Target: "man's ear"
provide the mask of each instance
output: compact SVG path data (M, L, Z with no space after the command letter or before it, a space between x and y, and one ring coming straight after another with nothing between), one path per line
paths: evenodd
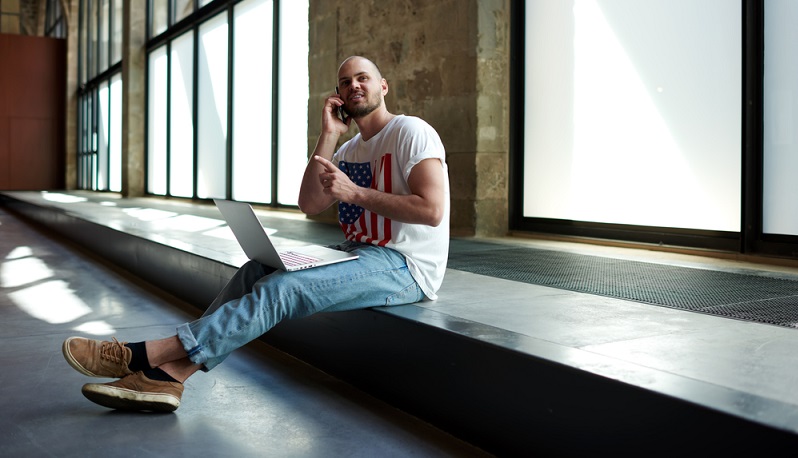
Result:
M383 96L387 95L388 91L388 84L386 79L384 78L382 78L381 82L382 94Z

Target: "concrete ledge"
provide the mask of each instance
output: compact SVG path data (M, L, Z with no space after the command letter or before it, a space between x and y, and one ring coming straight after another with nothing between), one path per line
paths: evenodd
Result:
M745 395L730 389L530 337L412 305L400 307L318 315L303 319L284 322L262 337L264 341L481 448L500 455L542 454L575 455L599 451L656 455L682 453L688 454L749 451L777 455L798 445L798 438L788 425L798 425L798 412L791 405L752 394ZM196 306L199 313L235 271L234 264L153 240L169 237L144 237L69 210L25 199L23 195L6 193L1 200L5 207L103 257L139 277ZM298 222L296 232L301 233L309 223Z

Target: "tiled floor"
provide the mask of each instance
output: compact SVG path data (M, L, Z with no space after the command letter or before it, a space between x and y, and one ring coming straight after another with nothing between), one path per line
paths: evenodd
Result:
M481 456L481 452L336 380L258 342L235 354L213 372L196 374L187 383L182 405L175 414L140 414L112 411L88 402L80 392L82 384L94 381L72 370L61 356L60 343L71 334L113 336L123 339L164 337L173 333L175 325L191 318L197 312L136 282L68 244L59 243L0 209L0 353L2 397L0 404L0 456L16 457L169 456L301 457L360 456Z

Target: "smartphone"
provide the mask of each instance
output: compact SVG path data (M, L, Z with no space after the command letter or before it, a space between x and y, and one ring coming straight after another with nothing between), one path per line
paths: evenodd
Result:
M343 106L343 105L338 107L338 116L341 121L345 123L348 117L348 116ZM335 87L336 94L340 94L338 86Z

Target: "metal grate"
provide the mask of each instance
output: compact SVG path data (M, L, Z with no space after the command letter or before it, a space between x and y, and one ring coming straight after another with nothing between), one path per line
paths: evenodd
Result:
M798 328L798 281L677 266L672 266L539 249L512 247L504 245L452 240L448 268L527 283L686 310L743 320Z

